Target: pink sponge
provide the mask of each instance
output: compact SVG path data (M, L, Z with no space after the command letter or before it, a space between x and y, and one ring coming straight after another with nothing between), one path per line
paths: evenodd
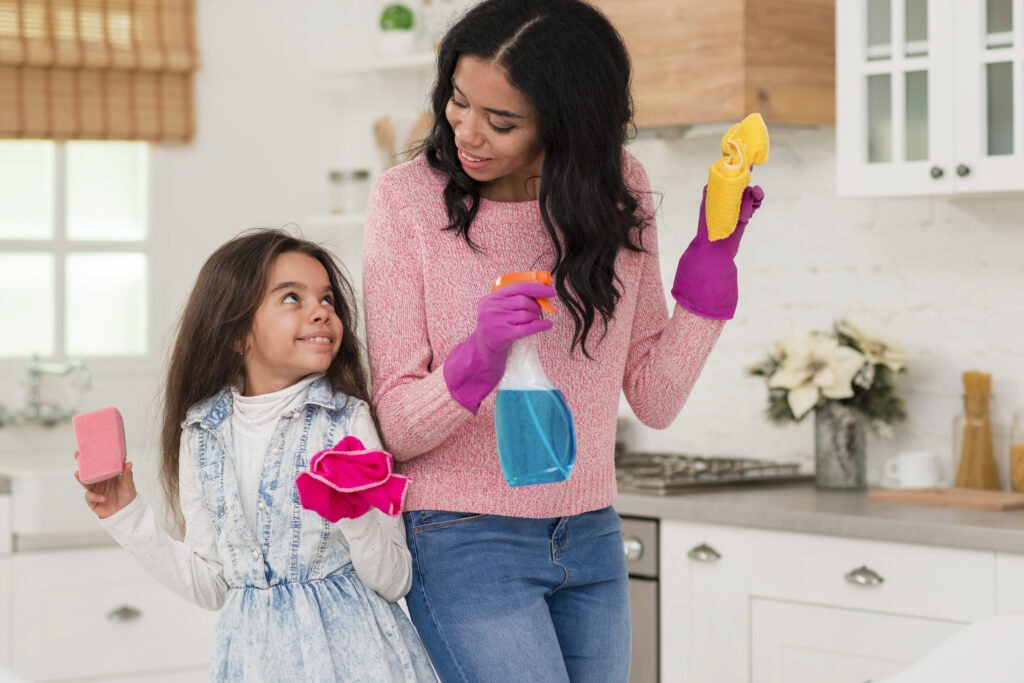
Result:
M126 451L123 421L121 414L114 406L78 415L73 417L73 430L78 446L78 478L84 484L93 484L119 475L122 471L126 458Z

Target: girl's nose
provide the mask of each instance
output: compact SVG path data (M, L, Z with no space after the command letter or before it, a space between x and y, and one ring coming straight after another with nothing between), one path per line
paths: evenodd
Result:
M312 315L312 320L316 322L324 322L330 319L331 314L333 313L333 309L331 305L326 303L321 303L314 307Z

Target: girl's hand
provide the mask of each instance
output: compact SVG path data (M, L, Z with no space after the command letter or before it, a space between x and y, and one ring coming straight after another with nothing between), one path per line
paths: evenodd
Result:
M93 484L88 485L82 484L86 491L84 497L87 504L97 515L100 519L104 519L118 512L134 500L137 493L132 474L132 462L125 462L121 475ZM78 475L75 471L75 479L78 480ZM78 456L77 450L75 456L76 460Z

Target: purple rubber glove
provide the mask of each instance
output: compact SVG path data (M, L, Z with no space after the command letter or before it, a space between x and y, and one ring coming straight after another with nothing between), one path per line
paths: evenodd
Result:
M490 293L478 301L477 328L464 341L455 346L444 362L443 373L451 397L475 415L481 402L497 385L503 376L509 351L514 341L550 329L553 322L541 318L541 309L536 299L557 297L556 289L536 283L522 283L503 287Z
M748 221L759 207L764 197L764 191L758 186L747 187L743 194L738 222L734 231L729 237L713 242L709 240L705 211L707 188L705 185L700 210L697 235L689 245L679 260L671 293L679 305L702 317L726 321L734 316L738 298L737 273L734 259Z

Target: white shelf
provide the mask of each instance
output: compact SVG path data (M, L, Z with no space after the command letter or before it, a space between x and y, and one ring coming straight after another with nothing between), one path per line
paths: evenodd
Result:
M306 223L306 228L319 230L332 229L349 230L355 228L361 228L365 220L365 213L342 213L338 214L326 214L308 217Z
M389 72L414 71L432 68L436 62L436 53L432 51L426 51L392 56L383 56L378 60L372 63L348 65L326 69L329 76L342 76L369 75Z

